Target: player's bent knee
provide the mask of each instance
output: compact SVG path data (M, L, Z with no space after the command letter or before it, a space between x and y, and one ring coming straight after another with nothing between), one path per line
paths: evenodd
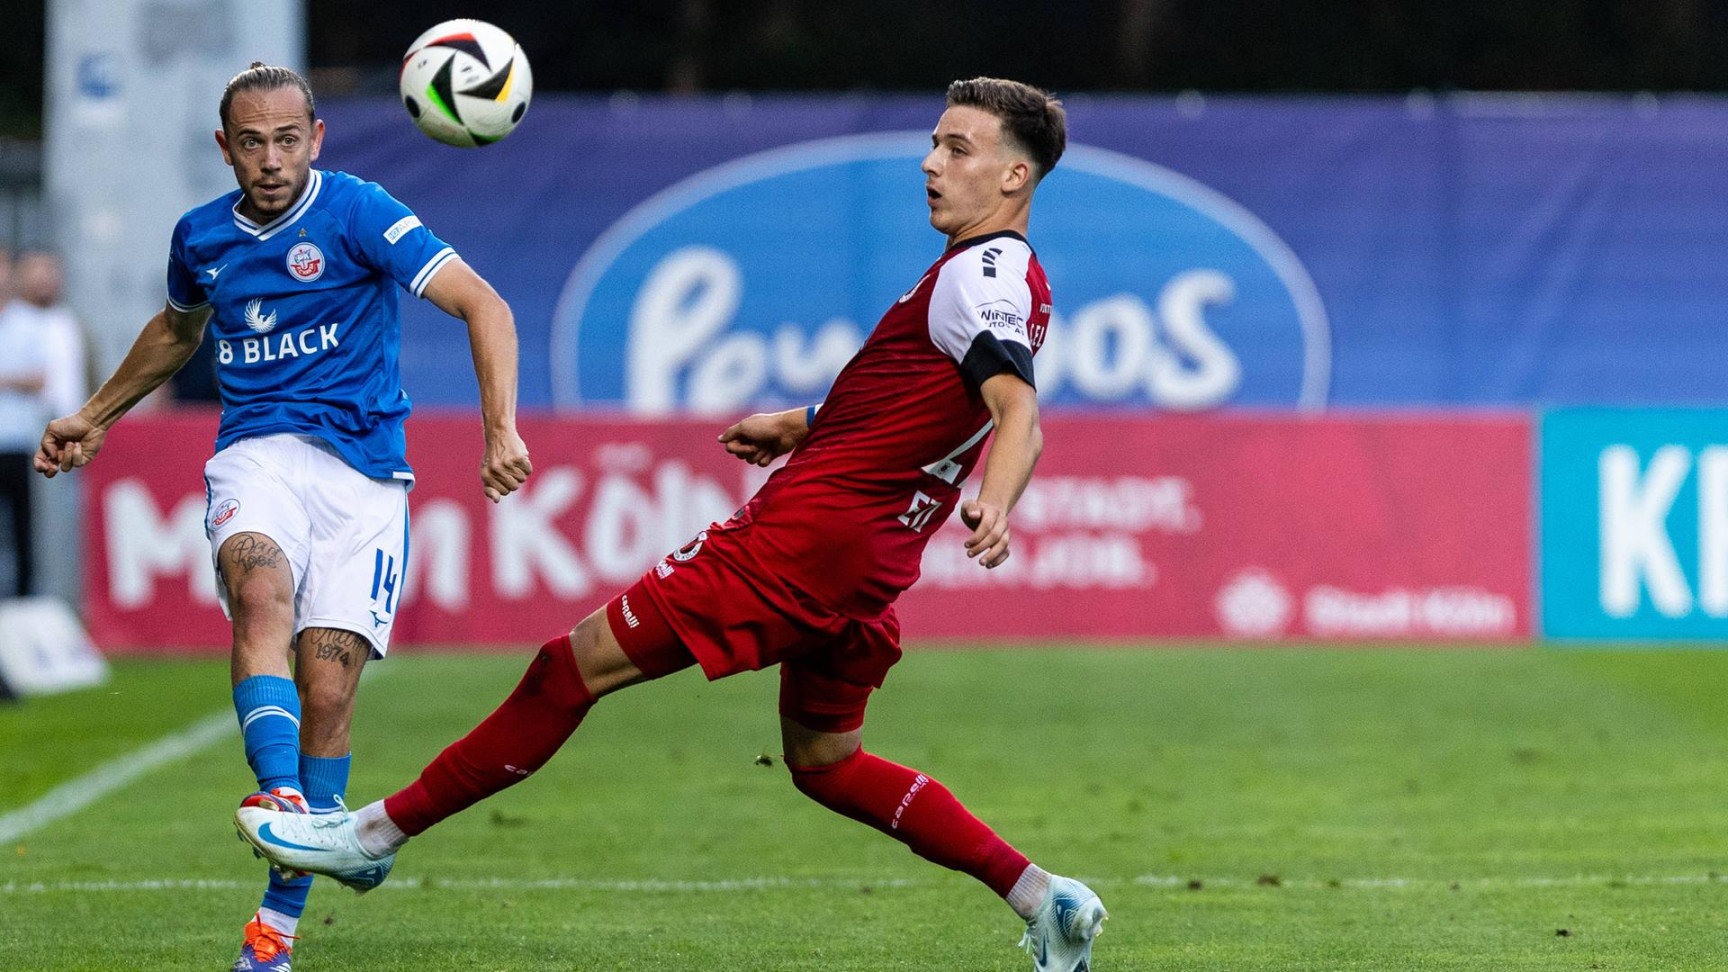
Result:
M299 692L303 714L307 717L322 717L341 716L352 711L355 695L352 685L334 680L327 680L300 686Z
M839 733L820 732L804 726L789 718L782 717L782 735L785 760L794 771L794 781L798 781L797 770L823 768L842 762L861 750L862 730Z
M630 659L612 632L605 610L601 609L592 613L576 626L570 634L571 649L578 671L586 685L596 698L643 680L645 676Z
M230 587L229 603L237 618L248 618L265 619L286 613L292 620L292 589L280 578L268 573L248 575Z

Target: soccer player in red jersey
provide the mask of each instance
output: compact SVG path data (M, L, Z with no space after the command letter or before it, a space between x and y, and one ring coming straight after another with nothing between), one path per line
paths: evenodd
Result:
M446 749L406 788L353 814L287 814L245 807L236 816L244 837L280 867L325 874L364 891L381 882L407 839L536 771L564 744L599 697L698 664L710 679L780 664L780 708L786 760L797 788L823 806L879 829L924 858L979 878L1028 922L1026 944L1038 970L1085 971L1106 910L1083 883L1042 871L966 810L940 782L861 749L866 700L901 654L894 599L918 579L922 549L960 500L961 486L995 433L978 497L961 505L968 555L992 569L1010 557L1010 512L1030 479L1042 445L1032 365L1052 312L1050 285L1025 236L1034 190L1065 150L1065 115L1058 100L1019 82L982 78L953 83L924 163L930 223L948 238L948 249L886 313L819 406L747 417L719 435L724 448L742 460L765 465L790 451L790 459L732 519L705 530L568 634L544 645L515 692L472 732Z

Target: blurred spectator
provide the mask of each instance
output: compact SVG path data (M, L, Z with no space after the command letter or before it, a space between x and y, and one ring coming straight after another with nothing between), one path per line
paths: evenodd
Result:
M0 309L0 536L9 537L11 589L0 588L0 597L28 594L33 588L30 460L48 415L44 393L48 383L48 343L37 319L28 313L14 313L15 299ZM0 294L9 298L13 264L9 250L0 250ZM0 569L0 578L9 573Z
M88 377L84 335L74 314L60 302L64 275L59 260L52 252L27 250L13 262L8 252L0 262L7 269L0 272L0 505L5 508L3 535L10 538L12 588L20 596L32 593L35 573L31 550L33 533L30 461L48 419L75 411L87 397Z
M0 313L33 319L42 336L47 356L47 372L43 398L49 418L70 414L83 404L89 393L89 374L85 336L76 316L62 302L64 274L62 264L57 255L44 251L24 251L13 268L13 298Z

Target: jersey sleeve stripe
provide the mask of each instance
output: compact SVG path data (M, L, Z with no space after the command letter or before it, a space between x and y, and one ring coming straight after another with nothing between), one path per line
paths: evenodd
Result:
M434 255L422 268L413 279L410 290L414 296L421 297L426 287L437 272L452 259L456 257L454 249L450 247L445 247Z
M208 300L188 305L175 300L171 297L167 297L167 303L177 311L184 313L196 310L210 305L210 301Z
M981 386L986 380L1005 371L1011 371L1035 389L1032 354L1030 348L1016 341L1001 341L995 334L985 331L975 337L960 367L963 374L972 385Z

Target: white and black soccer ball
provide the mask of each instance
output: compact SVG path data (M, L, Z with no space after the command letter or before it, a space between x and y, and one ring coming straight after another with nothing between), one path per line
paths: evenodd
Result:
M485 146L506 137L525 116L532 94L532 73L523 50L506 31L487 23L470 19L455 19L433 26L413 42L404 58L399 77L399 95L418 129L440 142L459 147Z

